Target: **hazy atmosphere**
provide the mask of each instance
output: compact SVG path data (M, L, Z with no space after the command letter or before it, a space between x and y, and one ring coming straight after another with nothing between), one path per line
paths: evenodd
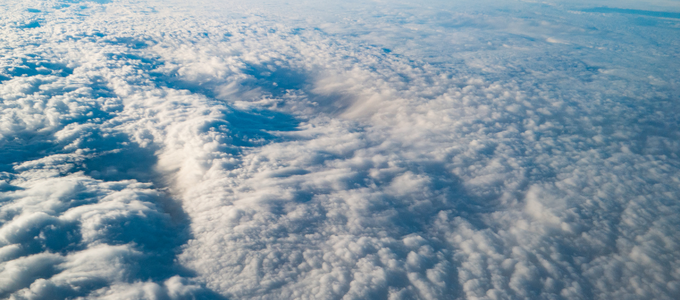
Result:
M680 0L626 1L475 1L147 0L6 0L0 2L0 299L508 299L680 299Z

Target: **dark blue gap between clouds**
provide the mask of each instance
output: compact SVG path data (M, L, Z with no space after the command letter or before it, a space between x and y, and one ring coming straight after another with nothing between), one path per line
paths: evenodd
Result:
M616 8L604 7L595 7L597 8L582 9L581 11L585 12L602 13L612 13L627 14L652 17L680 19L680 12L651 11L647 10L627 9Z

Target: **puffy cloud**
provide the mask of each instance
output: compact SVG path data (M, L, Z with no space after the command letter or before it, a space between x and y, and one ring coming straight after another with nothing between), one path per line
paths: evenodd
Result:
M0 193L0 296L18 299L72 298L189 299L197 298L414 299L574 299L601 298L674 299L680 292L677 225L678 171L677 63L673 20L659 20L655 27L625 24L631 16L587 13L580 6L524 4L433 3L431 8L408 2L337 4L203 1L198 3L113 1L71 2L12 2L3 23L0 143L2 147Z

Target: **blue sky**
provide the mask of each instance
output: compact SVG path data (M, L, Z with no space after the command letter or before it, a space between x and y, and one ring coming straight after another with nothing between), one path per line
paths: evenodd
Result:
M347 2L336 4L299 1L79 1L11 1L1 4L0 108L0 299L573 299L677 299L680 294L680 238L677 231L680 193L679 5L677 1L530 2L526 1Z

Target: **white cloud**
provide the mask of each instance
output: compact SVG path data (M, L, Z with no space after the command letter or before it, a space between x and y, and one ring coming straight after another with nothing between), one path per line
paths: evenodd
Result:
M398 299L565 299L610 298L674 299L680 292L677 225L678 169L677 66L670 22L651 28L610 24L611 17L571 13L569 5L518 4L504 10L492 5L434 3L431 8L412 3L290 4L268 3L92 2L64 5L37 2L9 3L12 12L3 21L3 48L1 96L0 273L0 295L17 299L69 297L149 299L235 298ZM36 19L41 26L18 26ZM658 35L639 38L650 29Z

